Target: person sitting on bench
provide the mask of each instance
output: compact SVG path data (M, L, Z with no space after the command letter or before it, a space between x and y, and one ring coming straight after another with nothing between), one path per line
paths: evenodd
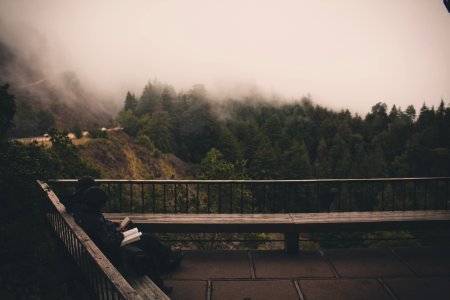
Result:
M147 235L143 235L140 241L121 247L121 243L124 237L117 224L105 219L101 212L108 199L108 195L99 186L92 186L83 193L82 199L71 206L71 211L77 224L82 228L111 262L114 265L120 270L122 269L124 260L131 266L138 275L148 275L162 291L167 294L171 292L172 288L165 286L160 276L162 272L170 272L177 268L181 262L181 255L172 253L169 247L165 246L158 240Z

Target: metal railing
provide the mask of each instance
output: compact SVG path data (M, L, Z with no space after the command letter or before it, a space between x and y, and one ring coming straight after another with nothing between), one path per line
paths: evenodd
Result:
M449 209L450 203L450 177L435 177L431 178L394 178L372 179L334 179L312 180L116 180L102 179L97 181L111 197L106 208L107 212L136 213L273 213L365 211L400 210L426 210ZM68 197L73 191L76 181L72 179L48 180L49 184L63 197Z
M140 300L142 298L128 283L91 240L82 229L78 227L73 219L69 214L65 212L64 206L60 202L54 192L50 190L47 184L38 180L38 188L39 194L43 201L46 217L57 238L61 241L74 261L86 283L96 296L100 299L131 299Z
M209 180L96 180L110 196L107 208L108 212L135 213L279 213L345 211L408 210L423 210L448 209L450 202L450 177L443 178L412 178L319 180L243 181ZM55 193L60 197L68 196L73 192L77 179L65 180L47 180L52 189L44 182L38 182L45 205L46 215L50 225L69 253L89 286L100 299L142 299L132 288L89 238L66 212ZM299 241L306 242L314 241L313 236L305 239ZM214 238L204 242L211 242ZM260 239L252 242L258 243Z

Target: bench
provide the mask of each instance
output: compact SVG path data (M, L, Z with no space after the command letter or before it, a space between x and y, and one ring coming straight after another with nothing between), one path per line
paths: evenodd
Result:
M105 217L118 222L127 216L144 232L173 233L244 233L251 232L284 233L285 239L285 248L288 253L294 254L298 252L299 246L299 233L346 231L384 230L423 229L431 229L450 225L450 211L446 210L428 211L389 211L355 212L309 213L263 214L150 214L104 213Z

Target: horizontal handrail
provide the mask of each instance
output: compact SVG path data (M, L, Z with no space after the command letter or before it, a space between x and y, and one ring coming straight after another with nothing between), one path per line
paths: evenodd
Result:
M138 184L143 183L180 184L194 184L198 183L203 184L227 183L262 184L268 184L272 183L276 184L289 183L296 183L300 184L303 183L307 184L316 183L343 183L350 182L354 183L367 182L392 182L415 181L427 181L446 180L450 180L450 177L410 177L406 178L371 178L349 179L315 179L293 180L199 180L195 179L165 180L154 179L146 180L124 179L96 179L97 182L102 183L134 183ZM76 183L78 179L47 179L47 183Z

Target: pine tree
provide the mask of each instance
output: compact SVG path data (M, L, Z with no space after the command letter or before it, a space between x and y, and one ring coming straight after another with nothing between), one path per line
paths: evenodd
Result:
M280 177L279 170L279 163L280 161L279 156L276 151L269 139L264 134L259 141L258 146L253 156L253 159L250 168L252 178L257 179L277 179Z
M161 99L162 87L160 82L154 81L155 82L150 82L145 86L139 101L136 108L136 114L140 116L147 114L151 114L156 111L161 109L162 104L161 103Z
M315 172L315 176L317 179L326 178L331 178L331 167L329 155L328 147L325 140L322 138L319 142L319 144L317 148L317 151L316 160L314 164Z
M413 105L409 105L406 110L405 112L408 117L410 125L411 124L413 124L416 118L416 111Z
M173 87L167 86L163 89L161 97L162 105L162 109L170 114L173 112L174 100L176 96L175 89L174 91Z
M332 168L332 173L333 177L338 178L347 178L350 172L351 168L351 158L349 149L349 145L343 140L341 136L338 131L333 139L333 143L330 150L330 160Z
M173 138L171 134L171 125L170 118L168 113L164 111L159 111L152 114L147 126L139 133L148 135L158 149L165 153L174 152L175 150L175 143Z
M356 153L352 161L352 165L351 172L350 174L351 178L363 178L367 177L367 171L369 167L366 164L367 153L365 152L364 145L361 143L356 146L355 154Z
M242 158L242 152L240 148L240 146L237 140L232 133L227 127L222 127L220 131L220 134L218 143L218 147L226 160L232 162L243 159Z
M118 115L117 120L119 123L123 128L124 132L131 136L136 136L138 132L141 129L141 125L138 117L130 110L122 110Z
M282 161L282 174L285 179L308 179L312 177L312 169L310 160L308 152L304 142L294 141L290 148L286 150L283 154Z
M268 136L270 140L274 143L277 143L280 139L282 135L282 126L281 122L279 118L276 114L272 114L269 118L266 119L262 127L264 134Z
M7 131L13 126L13 118L16 111L15 98L14 96L8 93L9 86L10 85L6 84L0 87L0 140L5 140Z
M134 113L136 109L138 101L136 99L135 95L130 93L129 91L128 91L126 96L124 108L125 111L130 110Z

